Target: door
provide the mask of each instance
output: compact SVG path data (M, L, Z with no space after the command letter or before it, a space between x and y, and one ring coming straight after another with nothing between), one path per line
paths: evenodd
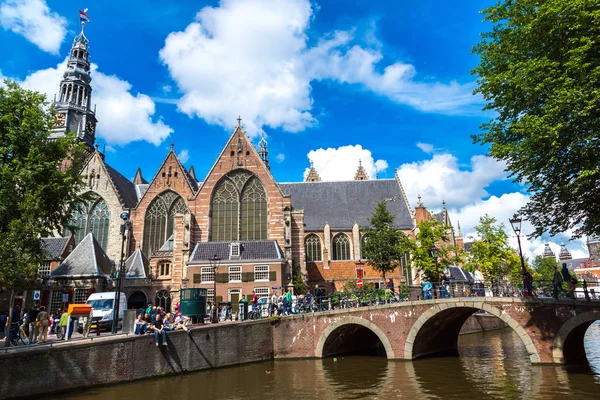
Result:
M237 313L239 309L239 303L241 291L241 289L229 289L229 299L228 299L232 304L232 313Z

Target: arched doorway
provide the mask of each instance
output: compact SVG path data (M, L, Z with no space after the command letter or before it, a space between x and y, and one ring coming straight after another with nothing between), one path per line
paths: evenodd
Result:
M147 297L145 293L141 291L136 291L131 294L128 299L127 306L128 309L137 309L135 310L145 309L148 303L147 301Z
M156 293L155 298L155 306L159 306L163 308L166 312L171 312L171 296L169 291L165 290L161 290Z

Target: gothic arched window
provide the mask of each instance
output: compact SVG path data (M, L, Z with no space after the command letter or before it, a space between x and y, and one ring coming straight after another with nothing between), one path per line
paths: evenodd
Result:
M71 215L67 223L64 232L67 237L72 231L74 235L75 245L79 244L84 237L91 231L98 242L105 251L107 247L110 219L110 212L106 203L101 197L97 197L85 204L79 204L73 207L71 211Z
M166 312L171 312L171 296L168 290L161 290L156 293L155 298L155 306L159 306L163 308Z
M365 245L368 240L368 235L362 235L360 239L360 247L361 253L360 257L363 258L367 259L369 258L367 254L366 256L364 249Z
M267 196L264 187L258 178L249 172L242 170L236 170L226 175L215 187L211 202L211 225L210 236L212 241L257 240L267 239L267 226L268 222L267 213Z
M152 252L160 249L160 248L172 234L174 229L174 218L176 213L188 214L188 209L183 199L177 193L170 191L166 191L157 196L151 203L146 212L144 220L143 249L144 253L151 257Z
M306 261L318 261L322 260L321 241L317 235L313 234L308 234L310 235L306 236L304 244L305 250Z
M333 254L332 259L335 260L351 260L350 253L350 240L346 234L340 233L333 238L332 243L333 244L332 249Z

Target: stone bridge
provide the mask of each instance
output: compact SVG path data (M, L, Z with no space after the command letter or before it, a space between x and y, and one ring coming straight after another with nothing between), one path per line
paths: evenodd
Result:
M583 339L586 330L593 322L600 319L600 302L572 300L503 298L480 297L405 302L387 305L339 310L283 318L276 325L273 331L274 356L278 359L290 358L321 357L365 351L374 352L392 359L410 360L433 356L458 355L457 348L458 335L464 322L475 312L482 310L503 320L522 340L528 352L531 362L535 364L561 364L587 362Z

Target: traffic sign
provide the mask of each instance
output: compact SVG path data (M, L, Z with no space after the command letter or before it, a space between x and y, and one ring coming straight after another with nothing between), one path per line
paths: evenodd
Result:
M356 285L357 283L357 287L362 288L363 284L363 280L362 279L358 279Z
M39 290L34 290L33 293L33 300L38 301L41 299L41 291Z
M62 296L62 301L63 303L67 303L68 302L69 294L67 293L63 293Z

